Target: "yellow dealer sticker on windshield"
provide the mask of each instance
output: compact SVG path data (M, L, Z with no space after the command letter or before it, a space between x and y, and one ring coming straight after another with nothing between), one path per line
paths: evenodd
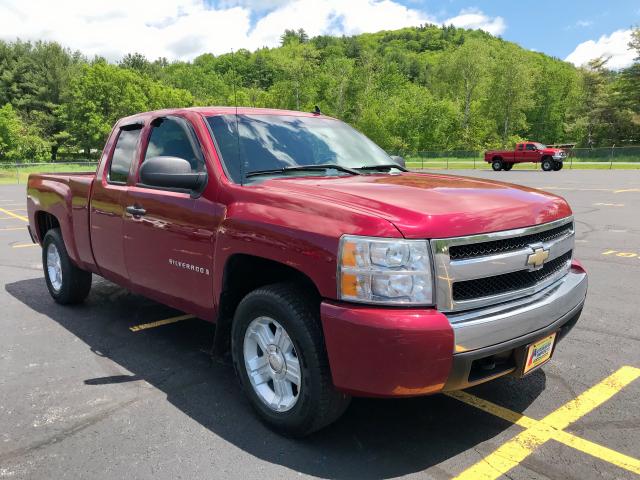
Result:
M553 349L556 333L553 334L539 341L532 344L528 347L526 362L524 368L524 373L527 373L533 369L541 365L550 359Z

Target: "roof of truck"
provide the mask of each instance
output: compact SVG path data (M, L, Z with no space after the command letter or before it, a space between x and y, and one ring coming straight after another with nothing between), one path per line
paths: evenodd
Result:
M181 114L189 112L199 113L204 116L209 116L229 114L260 115L278 115L295 116L331 118L324 115L311 112L305 112L289 110L264 108L246 107L222 106L209 106L205 107L195 107L175 108L158 110L138 113L124 118L121 120L132 121L152 117Z

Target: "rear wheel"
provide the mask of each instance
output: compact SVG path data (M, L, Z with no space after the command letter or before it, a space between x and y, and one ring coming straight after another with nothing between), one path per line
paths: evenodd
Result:
M43 241L42 260L46 284L50 294L57 303L64 304L74 304L83 302L91 290L92 274L79 268L73 264L68 254L59 229L50 229L46 234Z
M492 169L495 171L499 171L503 169L503 163L501 159L494 159L492 163Z
M553 171L558 171L562 169L563 167L563 162L555 161L554 160Z
M553 162L550 158L546 158L542 160L541 165L543 171L552 171L553 169Z
M503 169L506 171L510 171L513 167L513 163L506 163L503 165Z
M294 436L305 436L333 422L344 412L351 398L333 388L320 322L317 301L303 290L291 284L283 283L260 288L250 293L242 300L235 313L232 329L232 354L235 369L241 384L253 407L267 425L283 434Z

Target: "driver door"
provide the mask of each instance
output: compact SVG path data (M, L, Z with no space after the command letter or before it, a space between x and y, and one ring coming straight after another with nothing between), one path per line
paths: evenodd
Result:
M525 149L524 155L525 157L525 161L530 162L535 162L539 161L539 154L537 149L535 145L530 143L527 143Z
M203 194L192 194L165 188L147 186L137 182L130 186L126 195L124 219L124 248L126 265L133 290L184 311L206 318L213 312L213 255L216 229L222 217L222 208L212 199ZM144 156L140 165L147 159L156 156L170 156L179 157L189 161L194 172L206 171L205 159L197 136L189 121L181 117L169 116L155 119L147 129L146 145L142 145Z

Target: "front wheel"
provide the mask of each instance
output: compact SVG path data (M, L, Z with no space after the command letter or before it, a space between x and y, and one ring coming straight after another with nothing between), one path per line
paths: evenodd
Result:
M503 162L499 159L495 159L492 163L492 168L494 171L498 171L502 170L503 166Z
M553 169L553 163L551 159L547 158L546 158L542 160L541 166L543 171L552 171Z
M563 167L563 162L555 161L553 167L553 171L558 171L562 169Z
M42 260L46 284L52 298L59 304L75 304L83 302L90 292L92 280L92 274L79 268L73 264L67 252L60 230L56 228L50 230L45 234L42 245Z
M260 288L250 293L242 300L235 313L232 329L232 354L235 370L242 387L261 419L270 427L284 434L298 437L307 435L333 422L345 411L351 397L335 390L333 386L320 323L318 302L306 292L291 284L283 283Z

